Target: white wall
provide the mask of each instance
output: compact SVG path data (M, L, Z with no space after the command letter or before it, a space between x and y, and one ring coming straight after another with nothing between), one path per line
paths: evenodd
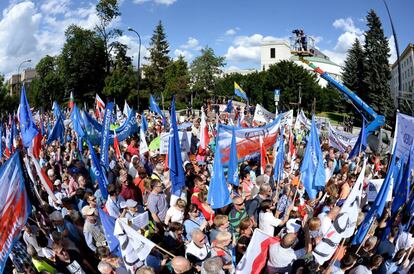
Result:
M272 43L264 44L261 48L261 64L260 71L264 69L267 70L271 64L274 64L280 61L285 60L290 60L290 59L292 55L291 54L289 45L287 41L276 41ZM275 50L275 58L271 58L271 49L274 48Z

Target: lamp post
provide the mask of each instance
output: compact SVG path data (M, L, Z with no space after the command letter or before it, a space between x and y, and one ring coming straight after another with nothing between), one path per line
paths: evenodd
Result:
M139 96L140 80L141 76L140 67L140 61L141 43L141 38L138 32L132 28L130 27L129 26L128 31L134 32L138 37L139 41L138 60L137 63L137 71L138 75L137 84L137 111L139 114Z
M18 67L18 89L20 89L20 85L21 79L20 70L21 66L25 63L30 63L31 61L31 59L27 59L29 60L25 60L20 63Z

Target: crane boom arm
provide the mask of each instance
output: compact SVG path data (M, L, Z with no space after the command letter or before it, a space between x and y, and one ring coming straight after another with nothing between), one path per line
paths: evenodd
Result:
M367 123L365 130L366 137L370 135L378 128L385 124L385 116L379 115L357 95L346 87L337 81L326 72L309 61L303 58L300 58L301 61L308 65L325 80L330 84L336 88L341 92L344 93L346 97L350 99L359 112L363 111L372 117L372 122Z

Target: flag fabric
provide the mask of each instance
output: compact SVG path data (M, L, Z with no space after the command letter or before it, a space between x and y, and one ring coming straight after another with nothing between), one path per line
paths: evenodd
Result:
M93 146L88 138L86 136L86 141L90 152L92 163L91 168L92 166L92 172L95 177L98 181L98 185L101 192L102 196L105 200L108 198L108 194L107 189L108 182L104 172L95 153Z
M233 185L235 186L239 186L238 166L237 151L235 130L233 127L233 131L230 149L230 156L229 161L228 172L227 181Z
M322 239L316 246L313 251L313 255L316 261L321 265L331 258L343 238L349 238L354 234L355 230L360 207L366 166L367 159L365 160L361 171L351 191L341 208L337 217Z
M260 158L261 170L261 174L264 174L266 167L266 148L263 140L263 136L261 136L259 137L260 151Z
M256 228L251 239L246 251L239 263L237 264L235 272L237 274L247 274L245 273L254 274L260 274L265 266L266 264L269 248L271 244L275 244L281 241L279 238L269 236L258 228Z
M358 137L357 141L354 146L348 157L348 159L351 159L357 156L362 152L364 152L367 147L367 141L365 131L365 120L366 119L362 118L363 121L360 133Z
M148 256L153 248L155 247L155 243L146 238L129 226L125 218L118 218L115 223L114 234L117 237L120 244L122 257L125 262L129 262L126 265L130 273L135 273L136 269L143 265L145 260Z
M311 129L305 151L304 156L300 170L301 172L301 180L310 199L315 199L318 192L321 189L325 186L326 177L325 173L322 153L321 149L317 130L314 117L312 117Z
M52 106L53 114L55 119L58 119L59 117L62 113L60 108L57 102L55 100ZM71 108L72 111L73 107L73 105Z
M145 119L144 115L141 115L141 119L140 134L140 142L139 151L140 155L142 155L149 151L148 146L146 139L145 132L148 126Z
M19 107L18 108L18 120L19 118L21 136L24 147L30 147L31 143L34 138L38 133L38 130L33 119L31 110L26 97L25 86L23 85L22 87Z
M114 234L115 224L116 219L110 216L106 213L100 208L98 208L98 213L103 229L105 237L107 243L111 253L121 257L120 246L118 239L116 238Z
M163 123L165 126L165 116L159 107L157 103L153 97L154 96L150 95L150 106L149 106L151 111L155 113L156 113L163 118Z
M411 173L411 167L413 159L413 143L412 143L410 148L408 160L405 166L405 168L401 167L401 170L403 170L402 177L398 186L396 186L396 193L395 193L391 209L391 215L395 215L398 211L401 206L408 201L410 193ZM404 163L404 161L401 162Z
M228 113L231 113L233 109L233 107L232 100L229 100L227 106L226 105L226 110L224 110Z
M297 158L296 157L296 151L294 143L294 138L292 130L290 130L289 137L289 152L291 159Z
M210 143L210 139L208 131L208 126L206 120L206 116L203 108L201 111L200 132L199 141L200 139L199 148L199 153L203 153L206 149L207 148L209 143Z
M223 207L231 203L230 193L225 180L223 167L222 165L220 147L216 145L214 156L213 168L213 172L211 178L208 193L207 200L213 209L218 209Z
M239 96L240 97L246 101L248 101L248 98L246 94L239 85L235 82L234 83L234 89L235 95Z
M3 132L3 125L4 124L0 123L0 159L3 155L3 144L2 140Z
M39 132L34 139L32 145L28 150L30 151L31 149L31 152L35 158L39 160L40 158L40 153L42 145L42 141L43 137L41 133ZM61 144L63 144L62 141ZM57 160L59 160L58 158Z
M274 173L273 178L274 176L274 182L277 183L279 182L282 176L284 169L284 158L285 148L283 136L283 127L278 136L278 141L275 146L277 150L274 167Z
M43 188L52 199L52 200L57 201L57 199L54 194L53 189L53 184L47 175L45 170L41 168L39 163L37 159L32 155L29 155L33 163L38 177Z
M405 153L404 151L400 156L402 157L396 161L396 164L394 165L393 172L395 175L391 191L392 191L392 195L394 198L396 194L398 189L399 189L399 185L402 179L404 171Z
M120 159L121 158L121 154L119 146L119 143L116 133L115 129L114 131L114 147L117 159Z
M104 102L97 93L96 95L95 102L97 107L101 110L101 111L105 109L106 106Z
M114 103L113 102L109 102L106 106L104 116L103 124L101 133L100 148L100 164L105 167L109 167L109 161L108 157L109 147L110 137L109 139L110 131L110 127L112 119L112 115L114 107Z
M180 196L182 188L185 184L185 176L183 167L183 163L181 154L181 150L176 118L175 103L175 98L174 96L171 105L171 124L172 132L170 135L168 149L168 166L170 170L170 179L172 187L172 194L177 195L175 196Z
M85 130L83 124L82 118L78 108L77 105L74 105L70 118L72 122L73 128L77 134L78 135L78 139L83 137L86 135Z
M64 140L65 128L62 114L60 113L51 131L50 133L49 131L48 137L46 143L47 144L49 145L51 143L55 140L59 140L61 145L64 145Z
M26 223L31 211L31 205L27 195L22 170L19 153L14 153L11 158L2 165L0 169L0 200L2 201L0 204L0 222L1 226L0 241L0 273L4 273L5 264L14 245L18 239L23 228Z
M127 118L129 115L129 111L130 113L131 109L128 104L126 100L125 100L124 104L123 113Z
M394 181L396 176L394 173L394 167L396 160L396 150L395 150L389 167L386 176L373 204L371 206L370 210L365 217L358 230L355 236L354 236L352 244L355 245L362 243L372 224L377 217L382 215L390 188Z
M68 107L69 105L70 110L72 110L74 106L74 100L73 91L70 92L70 97Z

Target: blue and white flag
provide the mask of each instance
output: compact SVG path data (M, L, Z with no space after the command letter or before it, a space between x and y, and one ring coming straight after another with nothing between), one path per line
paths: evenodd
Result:
M111 253L117 255L117 256L121 256L120 248L120 244L117 238L115 237L114 233L115 223L116 219L110 216L106 213L100 208L98 208L98 212L100 219L104 232L105 238Z
M104 116L103 125L101 133L100 152L100 164L105 167L109 167L109 161L108 156L110 139L109 138L110 132L110 128L114 106L114 102L110 102L106 104L106 106Z
M278 140L275 145L277 150L274 168L274 182L277 183L279 182L282 176L284 169L284 162L285 146L283 136L283 127L282 127L278 137Z
M98 159L96 155L92 144L91 143L87 137L86 141L88 145L91 156L92 164L91 166L93 174L98 181L98 185L102 195L105 200L108 198L108 194L107 189L108 182L104 172L103 171Z
M163 118L164 118L164 114L163 113L159 107L157 103L153 97L154 96L150 95L150 106L149 106L151 111L155 113L156 113Z
M235 186L239 186L238 165L237 151L236 138L235 130L233 127L232 131L232 135L229 160L228 171L227 181L233 185Z
M82 118L78 108L76 104L75 104L72 110L70 117L71 121L72 121L73 129L76 133L78 135L78 139L83 137L86 135Z
M326 176L324 168L322 152L321 149L317 130L314 117L312 117L311 129L309 138L300 170L301 172L301 180L310 199L315 199L319 190L323 189L325 185L326 180Z
M221 157L220 147L217 145L215 149L213 167L213 172L211 178L209 187L207 200L213 209L218 209L223 207L231 203L230 194L229 189L228 189L224 175L223 167ZM215 142L218 143L218 140ZM219 134L216 135L219 136Z
M38 130L33 119L31 110L26 97L25 87L23 84L21 92L20 101L20 102L18 110L18 114L20 126L20 130L23 144L26 148L30 147L33 139L38 134Z
M61 113L55 122L55 123L51 131L48 135L48 137L46 143L47 144L49 145L51 143L55 140L59 140L61 145L65 144L64 143L64 137L65 129L62 115Z
M393 201L392 205L391 210L392 215L394 215L398 212L399 208L409 200L411 178L412 170L411 168L413 160L413 144L411 144L408 160L404 168L400 168L403 170L401 179L398 186L396 186L396 190ZM404 161L401 162L404 163Z

